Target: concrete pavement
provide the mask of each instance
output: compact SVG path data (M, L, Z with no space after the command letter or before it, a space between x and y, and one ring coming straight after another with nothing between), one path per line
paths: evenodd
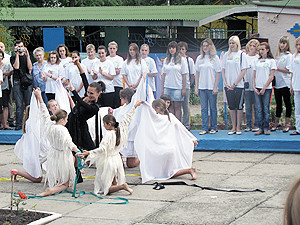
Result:
M300 176L300 154L220 152L199 151L194 153L193 166L197 168L199 178L195 181L189 181L189 176L185 175L169 181L184 181L190 184L194 183L203 186L225 189L234 189L245 190L260 189L266 192L247 192L243 193L210 191L188 186L168 186L164 189L158 191L147 185L131 185L134 191L133 195L129 196L125 191L118 192L99 200L90 195L84 195L77 199L72 198L69 193L49 197L64 200L74 200L98 202L114 202L112 198L119 197L127 198L130 202L125 205L98 204L94 203L63 202L39 199L29 199L24 208L28 209L37 203L37 210L60 213L64 216L49 224L55 225L64 224L141 224L145 225L162 224L211 224L215 225L222 224L239 225L256 224L271 225L282 224L284 203L289 189L296 178ZM22 164L15 156L13 152L14 145L0 145L0 178L9 177L11 168L22 169ZM34 184L22 178L15 186L15 191L21 191L27 194L35 194L44 191L44 183ZM9 206L11 181L0 181L0 207ZM139 184L139 169L126 169L128 183ZM93 179L86 179L83 184L78 184L78 190L89 192L93 190ZM86 176L95 176L95 168L85 168Z

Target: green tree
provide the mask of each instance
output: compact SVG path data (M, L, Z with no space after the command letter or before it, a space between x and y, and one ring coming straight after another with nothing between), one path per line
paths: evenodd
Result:
M2 0L0 3L0 41L4 43L8 52L13 50L14 42L15 39L14 38L10 33L10 31L7 27L3 26L3 18L9 14L13 15L13 8L9 7L12 2L12 0Z

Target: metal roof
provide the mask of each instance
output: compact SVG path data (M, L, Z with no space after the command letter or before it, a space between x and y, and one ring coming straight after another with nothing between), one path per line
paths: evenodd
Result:
M159 25L194 26L199 25L200 21L204 20L208 18L222 17L236 13L252 11L256 11L256 6L226 5L187 5L183 6L133 6L111 7L73 7L51 8L13 8L14 15L10 15L10 8L6 14L3 8L1 13L5 15L3 21L4 25L12 26L31 25L44 24L41 26L78 25L111 26L130 26L139 22L141 26L147 25L150 26L155 24Z

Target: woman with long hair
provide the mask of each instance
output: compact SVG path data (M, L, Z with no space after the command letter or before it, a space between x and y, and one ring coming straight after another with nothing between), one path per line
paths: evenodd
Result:
M53 99L55 99L56 88L55 81L60 77L64 77L65 75L65 71L62 65L60 65L60 62L58 53L55 51L51 51L47 59L48 64L46 65L41 74L43 80L46 84L45 92L48 100Z
M162 80L161 84L162 86L162 94L166 94L170 96L172 101L170 109L170 112L174 114L179 121L181 121L182 113L181 109L183 100L186 93L186 77L188 73L188 68L187 61L181 56L178 45L174 40L168 44L167 52L167 56L164 61L162 71Z
M285 121L285 125L282 132L288 132L290 125L290 119L292 111L292 107L290 97L290 84L291 76L289 71L292 58L292 53L291 55L290 49L289 38L286 36L282 36L279 41L277 51L275 57L277 68L275 72L275 83L274 90L276 105L276 114L275 123L271 130L271 131L275 131L279 126L279 121L283 110L282 99L283 98L286 108Z
M264 42L260 44L259 56L260 55L259 59L255 62L253 70L253 87L255 94L255 100L257 121L259 129L255 134L256 135L264 134L269 135L270 134L268 130L269 126L269 120L270 114L269 110L271 93L272 93L272 80L274 79L274 75L276 68L276 64L270 49L269 43Z
M225 54L222 61L222 74L224 86L225 91L228 104L230 111L230 115L232 124L232 128L230 132L227 133L230 135L235 134L242 135L241 129L241 125L243 113L244 85L243 78L246 72L246 68L248 67L247 63L246 54L241 51L240 40L238 36L233 36L229 38L229 50Z
M137 44L133 43L129 44L129 49L128 53L127 58L124 62L121 70L121 74L122 74L127 87L132 88L130 89L136 90L136 89L140 82L142 76L146 75L147 72L148 74L148 68L146 62L142 59L141 58L139 48Z
M220 79L221 66L220 63L219 58L217 55L216 49L211 39L205 39L201 44L200 51L200 55L197 57L196 62L195 90L195 94L199 96L201 105L202 125L202 130L199 134L201 135L206 134L209 130L209 121L208 112L210 108L211 122L211 128L210 133L215 134L217 130L217 102L218 86Z

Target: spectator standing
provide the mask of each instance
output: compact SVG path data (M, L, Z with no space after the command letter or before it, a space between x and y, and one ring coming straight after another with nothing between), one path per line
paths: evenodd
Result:
M123 78L121 74L120 74L122 66L124 62L123 58L122 57L117 55L118 45L115 41L113 41L108 44L109 56L105 57L109 60L112 61L115 68L115 72L116 74L114 77L113 83L114 85L114 91L113 108L117 108L121 106L120 93L120 92L123 88Z
M10 61L14 71L13 74L13 89L16 106L16 125L15 130L21 130L22 128L23 110L23 100L25 103L25 107L30 104L30 100L32 92L32 89L33 85L30 85L26 87L25 86L21 84L21 77L26 75L27 74L31 73L32 67L32 63L27 49L24 45L22 41L19 40L15 42L15 55L10 58Z

